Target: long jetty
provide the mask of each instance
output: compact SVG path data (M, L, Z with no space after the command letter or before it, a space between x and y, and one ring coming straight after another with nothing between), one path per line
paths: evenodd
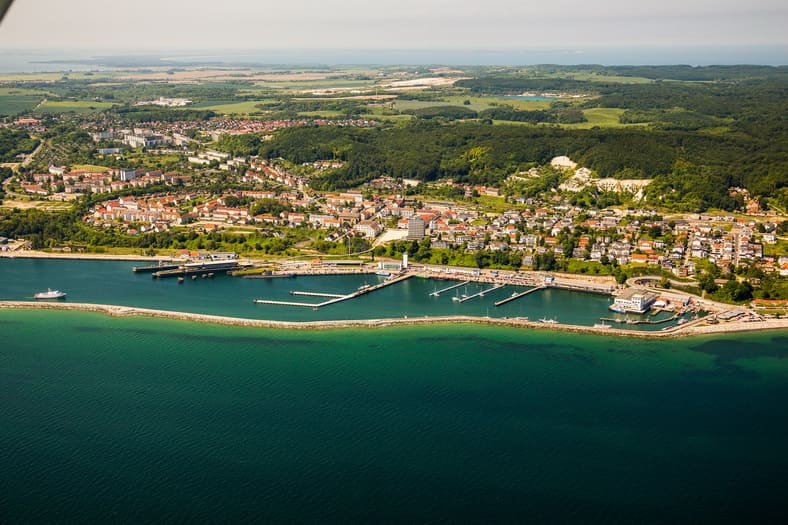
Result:
M325 302L316 304L295 302L283 301L260 299L255 299L254 302L258 304L265 304L286 306L303 307L318 308L325 305Z
M343 297L343 294L338 294L318 292L300 291L290 291L290 295L303 296L308 296L325 297L336 298Z
M440 290L436 290L428 295L433 296L437 297L442 293L468 284L471 282L466 280L457 284L444 288Z
M477 297L483 297L486 293L502 288L506 286L505 284L496 284L490 288L483 290L472 295L460 298L458 302L461 303L473 299Z
M415 274L408 273L372 286L363 286L355 292L345 295L334 294L318 292L307 292L291 291L290 295L329 297L330 299L320 303L306 303L260 299L255 299L254 302L258 304L264 304L288 306L305 307L316 309L360 296L380 289L407 279Z
M495 302L493 306L497 307L525 296L529 294L546 288L546 286L539 286L534 288L526 290L522 292L514 294L511 296L499 301Z

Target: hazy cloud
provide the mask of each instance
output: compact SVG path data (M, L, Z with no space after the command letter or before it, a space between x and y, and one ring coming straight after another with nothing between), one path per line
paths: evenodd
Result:
M471 2L452 0L262 0L136 0L130 3L99 0L16 0L0 28L0 46L7 48L43 48L113 50L122 49L147 51L168 49L279 49L288 48L425 49L480 48L493 49L616 46L707 46L788 45L788 3L774 0L753 0L745 3L737 0L599 0L595 1L553 0L542 2L515 0L488 0Z

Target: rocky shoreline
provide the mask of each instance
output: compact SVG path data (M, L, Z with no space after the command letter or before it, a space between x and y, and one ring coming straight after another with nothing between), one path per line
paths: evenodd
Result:
M788 319L777 319L754 322L745 322L737 321L712 325L704 325L702 319L663 330L651 332L582 326L576 325L544 323L520 319L460 316L413 317L354 320L335 320L298 322L250 319L112 305L80 303L7 301L0 301L0 309L57 310L98 312L115 317L137 316L237 326L295 330L325 330L355 328L379 328L396 326L441 325L464 323L493 325L587 334L645 339L666 339L690 336L763 330L781 330L788 329Z

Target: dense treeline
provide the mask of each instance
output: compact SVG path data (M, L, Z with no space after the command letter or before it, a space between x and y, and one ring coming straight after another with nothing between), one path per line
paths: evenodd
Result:
M233 251L243 253L286 254L288 249L296 242L308 238L308 230L290 229L285 236L271 236L261 232L247 235L214 232L209 234L201 234L193 230L174 230L163 232L130 235L122 230L91 227L82 221L77 206L74 210L50 212L35 209L21 210L0 210L0 236L5 237L26 239L30 241L33 249L45 249L63 245L87 245L95 251L105 247L139 248L145 250L168 249L185 249Z
M204 101L227 101L246 100L246 96L239 94L239 90L254 86L251 82L238 79L231 82L214 82L199 84L187 84L160 82L151 83L141 82L124 84L123 89L119 89L113 82L105 83L91 79L82 80L66 79L54 83L46 82L15 84L20 87L36 87L60 97L82 100L99 100L122 103L131 103L147 100L151 100L161 97L187 98L197 103ZM258 90L257 96L261 95Z
M571 130L556 128L512 126L492 126L471 122L442 125L429 121L417 121L402 126L380 129L359 129L319 127L293 128L278 133L274 140L261 145L260 153L267 157L283 157L292 162L299 163L323 159L338 159L347 162L342 168L320 176L311 182L318 189L349 188L381 175L430 181L445 177L476 184L500 184L508 175L535 164L544 164L557 155L567 155L604 176L627 178L656 178L660 184L655 187L673 196L666 201L682 209L696 212L712 206L730 210L738 203L728 197L727 187L743 186L758 194L767 194L788 185L788 173L782 160L785 145L742 136L622 129Z
M130 122L148 122L152 121L169 122L173 122L186 120L195 121L204 121L216 116L216 113L210 110L185 109L169 109L156 106L120 106L110 110L109 113L114 114Z
M676 110L642 110L632 109L624 112L619 119L620 123L633 124L649 124L658 129L669 130L695 131L706 128L712 128L718 126L724 126L727 122L721 119L702 114L694 111Z
M484 119L519 122L528 122L534 124L546 123L565 124L585 122L587 120L581 109L576 107L556 105L550 109L544 110L519 110L507 105L504 105L484 110L478 113L478 117Z
M575 70L584 67L592 68L606 73L623 76L647 78L656 80L665 79L687 81L720 81L745 80L759 78L780 78L788 81L788 67L782 66L744 65L721 65L703 66L673 65L669 66L587 66L571 67Z
M9 128L0 128L0 162L18 162L17 155L25 153L29 153L35 149L39 142L38 140L33 138L26 132L22 130L17 130Z
M432 106L421 108L401 111L405 114L411 114L418 117L426 119L430 119L438 117L448 120L467 119L476 118L478 115L476 111L460 106Z

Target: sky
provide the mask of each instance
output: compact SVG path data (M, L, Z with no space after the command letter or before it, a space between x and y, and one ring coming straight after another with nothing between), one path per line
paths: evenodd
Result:
M0 49L30 48L89 51L93 53L190 51L243 49L248 50L482 50L491 51L534 50L584 58L584 53L597 49L665 49L679 58L681 49L723 48L788 50L788 2L781 0L546 0L315 0L137 0L122 2L102 0L16 0L0 26Z

